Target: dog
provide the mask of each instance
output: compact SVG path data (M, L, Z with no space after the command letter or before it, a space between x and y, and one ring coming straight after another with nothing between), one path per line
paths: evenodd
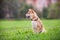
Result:
M31 19L33 32L39 33L43 32L47 32L46 31L42 22L39 17L38 17L36 13L33 9L29 9L27 13L26 14L26 18L27 16L30 20Z

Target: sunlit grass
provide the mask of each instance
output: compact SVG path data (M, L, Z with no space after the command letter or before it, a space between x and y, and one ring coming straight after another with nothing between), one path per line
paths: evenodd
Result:
M1 20L0 23L0 40L60 40L60 20L42 20L43 23L45 28L46 28L47 32L45 33L35 34L33 33L31 28L32 26L31 25L31 21L29 20L12 20L14 21L10 20L8 21L6 20Z

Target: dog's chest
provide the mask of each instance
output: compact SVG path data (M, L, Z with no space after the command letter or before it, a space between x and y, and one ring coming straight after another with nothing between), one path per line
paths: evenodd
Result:
M32 21L32 27L37 27L37 21Z

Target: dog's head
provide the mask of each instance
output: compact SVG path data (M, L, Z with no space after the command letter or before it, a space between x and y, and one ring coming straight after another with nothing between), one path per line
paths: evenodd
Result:
M27 13L26 12L26 17L32 19L36 17L36 14L33 9L29 9Z

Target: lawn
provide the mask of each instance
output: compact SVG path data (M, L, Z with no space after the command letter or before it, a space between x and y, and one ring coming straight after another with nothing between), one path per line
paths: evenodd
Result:
M8 20L10 21L6 20L0 20L0 40L60 40L60 19L58 20L54 19L56 20L42 20L43 23L45 28L46 28L47 32L46 33L42 33L38 34L33 33L31 28L32 26L31 25L31 21L29 20Z

